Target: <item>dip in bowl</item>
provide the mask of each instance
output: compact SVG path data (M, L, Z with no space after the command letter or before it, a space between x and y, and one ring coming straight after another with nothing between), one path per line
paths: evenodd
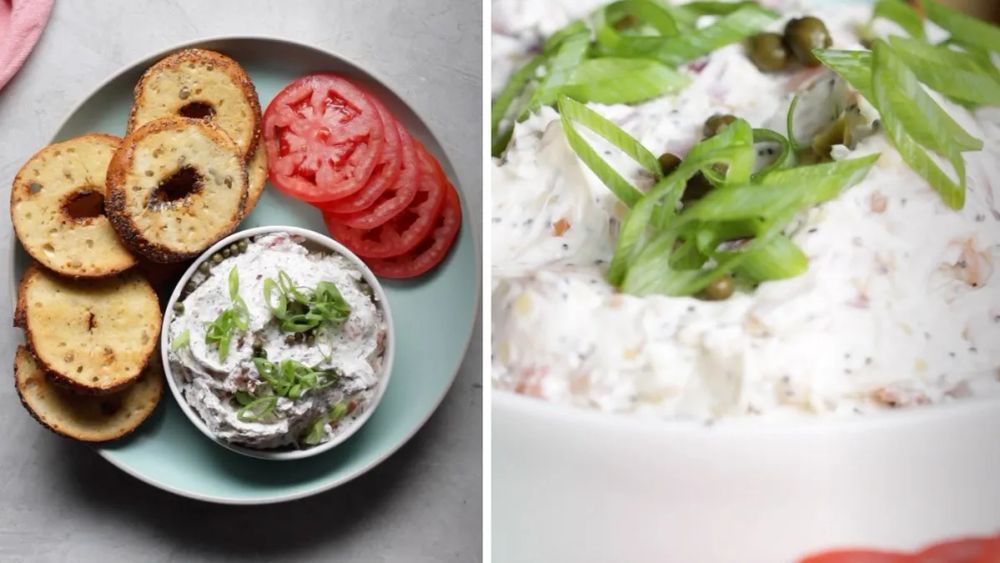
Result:
M199 430L219 444L238 453L265 459L298 459L332 449L355 433L373 413L387 386L393 359L392 321L386 297L375 276L354 254L332 239L307 230L291 227L271 226L245 230L221 240L195 261L179 282L170 299L161 336L162 352L168 383L182 410Z

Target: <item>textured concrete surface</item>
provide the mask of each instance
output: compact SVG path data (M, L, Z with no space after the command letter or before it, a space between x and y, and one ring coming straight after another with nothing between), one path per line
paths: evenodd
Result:
M339 489L306 500L269 507L232 507L211 505L172 496L123 474L87 447L53 436L35 423L19 405L10 378L0 390L0 561L266 561L321 560L383 562L472 562L481 560L482 525L482 448L481 328L477 328L460 374L440 409L408 445L372 472ZM292 39L327 48L376 71L425 119L453 162L471 209L482 209L481 155L482 3L465 0L358 0L277 2L264 0L185 1L135 0L58 0L46 33L22 70L0 93L0 185L5 195L19 165L46 142L76 103L116 69L178 43L214 36L259 34ZM12 233L4 194L0 211L0 366L10 366L20 331L9 328L11 291L8 282ZM481 240L481 214L467 218Z

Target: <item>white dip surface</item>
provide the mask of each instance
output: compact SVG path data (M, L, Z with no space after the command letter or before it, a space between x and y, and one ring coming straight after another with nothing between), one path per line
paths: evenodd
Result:
M810 259L808 272L794 279L766 283L721 302L656 296L640 298L617 293L604 279L625 208L571 151L555 111L547 107L517 126L507 154L494 161L492 173L493 379L495 387L561 402L610 411L705 419L725 416L851 413L935 403L976 396L1000 395L1000 274L993 271L1000 256L1000 215L993 190L1000 190L1000 109L986 108L973 112L943 101L951 116L986 144L983 152L967 153L968 193L964 210L952 211L920 176L910 170L881 133L871 136L852 151L840 146L834 158L853 158L877 152L883 155L865 180L835 200L803 214L790 234ZM702 123L714 113L730 113L782 132L791 94L805 78L802 72L763 74L736 44L711 54L702 70L687 69L694 83L681 93L636 106L589 106L612 120L656 154L667 151L682 155L701 138ZM515 0L494 0L494 83L504 83L507 74L544 35L589 12L593 5L566 0L531 3ZM870 18L870 6L834 3L768 2L790 18L811 13L827 22L837 48L859 48L856 27ZM604 156L641 189L650 185L628 158L612 150ZM887 22L875 27L880 32L893 29Z
M174 315L168 329L171 343L187 330L190 343L170 352L171 367L182 386L184 398L217 437L227 441L258 448L270 448L299 443L303 434L313 422L342 400L354 404L350 414L336 424L325 424L325 443L368 408L382 376L382 356L387 328L381 310L365 290L361 272L344 257L330 252L308 249L293 236L283 233L261 235L251 240L247 251L228 258L213 266L208 276L198 273L191 280L198 285L183 301L184 312ZM284 271L299 287L313 289L320 280L334 283L351 309L348 319L338 326L322 325L314 344L289 341L289 334L281 331L264 299L264 279L277 279L279 271ZM254 392L266 383L261 380L252 359L255 339L261 342L270 362L292 359L316 369L335 369L341 374L336 384L322 389L311 389L297 399L279 398L273 416L258 422L246 422L236 417L240 406L233 400L237 390ZM248 332L236 331L227 358L222 362L217 347L205 342L206 328L232 305L228 290L229 273L235 267L239 276L239 294L245 301L250 315Z

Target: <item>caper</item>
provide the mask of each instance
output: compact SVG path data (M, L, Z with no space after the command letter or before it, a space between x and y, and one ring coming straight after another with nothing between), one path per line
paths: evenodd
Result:
M687 204L702 198L710 192L715 187L700 171L689 179L681 199L683 203Z
M816 154L822 156L827 156L831 154L832 147L839 144L848 145L851 143L851 136L847 121L847 115L842 115L836 121L832 122L814 136L812 140L811 147Z
M218 265L223 259L223 255L219 253L215 253L211 258L211 262L216 265Z
M708 300L719 301L727 299L734 293L734 283L732 277L727 275L715 280L706 287L702 292L702 297Z
M360 282L360 289L361 293L367 297L371 297L373 294L373 290L371 286L366 282Z
M829 48L832 44L832 40L828 30L822 20L809 16L810 17L796 18L787 23L784 33L784 41L792 53L802 64L812 67L819 66L822 62L811 52L815 49Z
M774 33L762 33L751 38L749 44L749 56L752 62L762 71L779 71L787 68L791 57L781 35Z
M671 153L663 153L658 159L662 172L666 176L673 172L682 162L681 158Z
M737 117L727 114L715 114L706 121L703 128L703 134L705 138L713 137L719 133L732 123L736 121Z
M178 301L174 303L173 307L173 311L177 314L183 314L184 310L184 306L183 302L179 301Z
M248 248L249 243L247 239L240 239L242 240L238 241L237 246L240 252L245 252Z
M631 14L628 14L617 20L613 25L614 29L619 30L619 31L629 29L637 26L639 22L638 18Z
M317 338L315 331L311 331L307 334L306 339L306 343L311 346L315 345Z
M210 270L210 265L208 261L204 261L198 266L198 271L204 274L208 274Z
M222 256L226 258L231 257L232 253L231 247L227 247L221 250L221 252Z

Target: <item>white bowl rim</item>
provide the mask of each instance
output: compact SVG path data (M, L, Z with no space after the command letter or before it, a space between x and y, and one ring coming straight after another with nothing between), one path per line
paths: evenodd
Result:
M660 418L622 413L611 413L579 406L557 403L504 390L492 388L490 393L495 422L497 414L514 416L546 423L560 423L572 425L583 432L595 427L655 437L667 437L682 434L696 434L705 439L738 437L760 435L820 435L835 432L863 432L899 429L905 427L939 423L942 419L980 415L987 413L1000 413L1000 398L991 397L963 399L941 404L857 415L807 415L785 418L753 417L727 417L708 422L701 420Z
M237 231L223 238L204 251L191 265L176 284L165 309L160 337L160 350L164 372L173 397L190 422L203 434L217 444L233 452L260 459L281 461L303 459L324 453L345 442L365 424L377 408L389 384L394 363L395 345L395 336L393 320L389 302L381 284L375 275L360 258L336 240L315 231L295 226L269 225ZM217 252L236 241L272 233L286 233L304 238L344 257L360 270L365 281L372 287L377 306L382 310L386 326L386 335L381 374L376 393L361 416L355 418L350 426L332 439L317 446L299 450L283 451L259 450L230 443L217 437L186 401L173 373L170 363L169 325L174 316L173 306L178 300L184 288L199 266Z

